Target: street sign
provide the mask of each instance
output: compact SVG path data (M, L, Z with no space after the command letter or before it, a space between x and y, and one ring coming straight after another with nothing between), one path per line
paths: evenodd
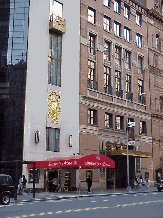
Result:
M128 141L128 145L133 145L134 146L135 145L135 141Z

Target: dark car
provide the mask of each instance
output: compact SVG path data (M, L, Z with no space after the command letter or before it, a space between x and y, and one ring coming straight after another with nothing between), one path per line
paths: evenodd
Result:
M0 198L1 204L6 205L8 205L10 202L10 198L14 198L14 188L13 181L10 175L2 174L0 174Z

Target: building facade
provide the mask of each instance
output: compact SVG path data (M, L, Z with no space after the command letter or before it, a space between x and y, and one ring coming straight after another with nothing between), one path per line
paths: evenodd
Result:
M92 188L122 188L127 186L127 141L129 141L128 147L129 161L129 182L132 187L135 176L149 177L150 181L156 181L158 172L163 168L162 154L163 150L163 89L163 81L162 77L163 67L163 30L162 26L163 20L163 1L135 0L86 0L59 0L41 0L29 1L25 0L18 2L8 0L0 2L0 7L3 13L0 19L0 73L0 126L1 141L0 154L1 160L46 160L50 158L92 154L104 154L112 158L115 162L115 169L90 169L66 170L60 169L40 168L36 169L36 188L51 190L50 180L55 177L59 177L62 186L85 189L86 185L85 181L88 174L92 175L93 183ZM24 164L18 174L24 173L28 179L28 186L32 187L33 170ZM6 167L2 166L1 172L9 173L14 177L14 166ZM127 125L131 122L135 124L132 130ZM73 13L70 13L70 5L73 5ZM110 181L114 181L112 187Z

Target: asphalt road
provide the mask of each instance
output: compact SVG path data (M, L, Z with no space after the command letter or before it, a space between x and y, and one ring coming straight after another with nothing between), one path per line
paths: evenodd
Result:
M40 217L69 218L78 218L82 217L86 218L88 217L99 218L99 217L103 218L107 217L117 218L121 217L130 218L138 218L136 217L145 218L163 218L163 192L159 193L160 192L151 192L153 193L131 194L117 195L105 196L85 197L79 198L65 199L56 201L52 200L39 202L35 201L34 202L16 203L11 203L7 206L0 205L0 217Z

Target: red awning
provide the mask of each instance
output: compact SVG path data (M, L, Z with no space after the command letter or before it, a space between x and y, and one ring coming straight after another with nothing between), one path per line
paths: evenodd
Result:
M71 168L76 169L80 167L83 169L96 168L115 168L115 162L110 158L105 155L99 154L90 154L88 155L80 155L71 157L67 157L53 158L43 161L37 161L36 159L36 168ZM27 167L33 167L33 164L27 164Z

